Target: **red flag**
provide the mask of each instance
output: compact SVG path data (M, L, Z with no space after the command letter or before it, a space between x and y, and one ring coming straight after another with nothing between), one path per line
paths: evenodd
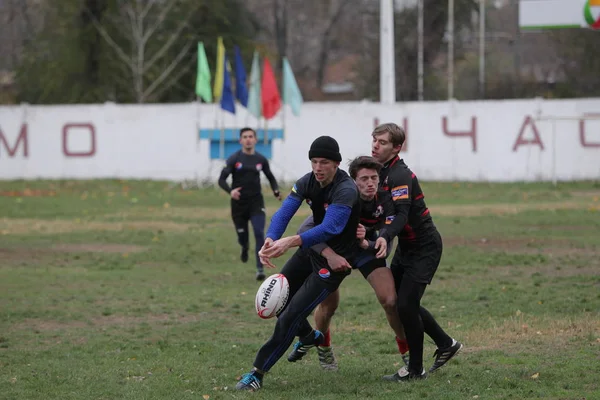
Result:
M261 95L263 115L267 120L275 116L281 107L281 99L274 74L268 58L265 57L264 62L261 90Z

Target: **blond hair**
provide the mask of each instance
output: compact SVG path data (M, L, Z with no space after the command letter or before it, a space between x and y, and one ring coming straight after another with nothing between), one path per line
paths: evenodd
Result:
M403 128L394 123L385 123L378 126L374 129L372 133L372 137L378 136L382 134L389 133L390 135L390 141L394 147L403 145L406 138L406 134Z

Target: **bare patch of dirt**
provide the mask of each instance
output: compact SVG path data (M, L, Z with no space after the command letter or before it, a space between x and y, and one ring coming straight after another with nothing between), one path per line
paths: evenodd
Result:
M583 267L576 267L568 265L561 266L553 265L538 265L534 266L527 266L526 270L519 266L494 266L489 268L493 270L493 276L499 277L512 276L515 272L520 273L524 273L528 276L536 275L540 275L547 278L552 277L592 276L596 276L598 273L598 265L590 265Z
M123 327L130 327L146 323L152 325L159 325L167 323L175 323L180 324L196 322L200 320L199 315L182 315L160 314L149 314L151 315L137 316L114 315L97 317L84 321L79 320L75 321L63 321L36 319L27 319L17 324L13 324L9 329L13 331L32 330L39 332L52 332L62 330L89 328L99 328L116 326Z
M147 248L143 246L133 245L111 244L96 243L94 244L61 244L46 248L23 247L5 248L0 248L0 258L5 265L39 262L45 259L56 257L57 253L66 252L66 253L87 252L120 253L137 253L145 251Z
M567 201L563 202L543 203L521 203L481 204L447 205L440 205L429 207L434 215L466 217L489 215L499 215L514 214L530 210L541 210L545 211L558 210L587 209L595 206L579 201ZM595 207L600 207L600 204L596 204Z
M146 250L145 246L132 245L112 244L102 244L99 243L95 244L62 244L53 246L52 250L64 252L93 252L116 253L137 253L142 252Z
M461 333L461 340L466 344L464 352L475 352L485 350L489 350L513 348L516 353L524 346L528 345L523 342L532 341L543 342L545 346L549 346L558 348L569 345L573 338L580 338L595 337L600 328L600 321L592 318L574 320L564 319L542 320L521 314L516 310L516 315L500 324L482 322L481 324Z
M46 257L50 256L53 254L52 250L43 248L0 248L0 260L5 264L11 264L23 262L27 261L30 262L35 261L39 261Z
M142 221L120 222L87 221L75 220L49 220L27 219L12 219L4 218L0 220L0 234L25 234L29 233L52 234L85 231L116 231L139 230L160 230L168 232L185 232L195 226L191 224L179 223L168 221Z
M479 249L483 249L525 254L542 254L550 256L581 255L596 255L600 252L592 249L574 247L567 239L551 239L529 238L474 238L454 237L444 237L444 245L448 247L459 246L471 246Z
M590 198L595 201L600 201L600 190L592 190L588 191L574 191L570 192L570 195L574 197L581 197Z
M135 218L162 219L179 218L183 218L195 220L216 219L229 219L231 214L229 203L226 206L217 208L211 207L167 207L169 208L150 207L146 209L139 208L112 214L105 215L108 218L124 218L122 219ZM306 207L301 207L295 215L304 216L310 215L310 210ZM274 209L270 211L273 213Z
M4 191L0 192L0 197L52 197L56 196L56 191L51 190L25 189L21 191Z

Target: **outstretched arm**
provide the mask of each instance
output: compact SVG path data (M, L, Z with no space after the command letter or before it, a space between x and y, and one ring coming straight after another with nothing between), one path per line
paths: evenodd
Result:
M267 161L265 157L265 161L264 161L262 170L265 175L269 181L271 188L273 192L274 196L281 200L281 197L280 192L276 178L275 178L270 169L270 166L268 160Z

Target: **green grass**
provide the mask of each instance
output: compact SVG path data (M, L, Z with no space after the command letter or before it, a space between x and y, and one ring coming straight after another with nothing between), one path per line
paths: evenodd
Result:
M450 334L465 344L465 350L445 367L424 381L401 385L383 382L380 377L400 367L393 335L370 288L359 273L353 273L341 286L342 302L332 324L332 338L341 371L329 374L321 370L314 353L294 365L283 359L270 371L260 394L234 392L235 380L250 368L256 352L272 332L274 321L258 319L252 305L257 287L251 262L242 265L228 210L229 198L217 189L183 191L164 182L124 181L0 182L0 399L231 399L235 398L294 399L426 399L583 399L600 398L597 375L600 346L600 187L594 182L564 183L555 188L548 184L511 184L423 183L429 206L445 241L443 262L422 301ZM428 366L435 347L426 339L425 361ZM277 207L276 199L266 198L270 215ZM298 226L306 210L292 222L289 232Z

